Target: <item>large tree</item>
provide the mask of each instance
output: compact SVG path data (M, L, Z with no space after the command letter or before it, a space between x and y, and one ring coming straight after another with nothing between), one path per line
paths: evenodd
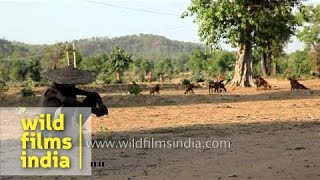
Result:
M264 31L263 27L270 16L273 16L281 26L282 30L291 34L296 22L292 21L293 13L293 7L301 7L301 0L221 0L192 0L191 4L183 15L183 16L195 16L195 20L199 26L199 32L200 40L204 41L208 46L215 47L222 40L226 40L226 42L231 44L235 47L238 47L237 58L235 65L234 76L232 82L232 86L241 86L246 87L253 86L252 71L252 48L262 42L268 34L273 39L274 28L269 31Z
M320 5L316 5L318 6L308 6L303 9L303 13L300 14L299 19L303 21L304 22L304 26L302 30L298 35L298 38L303 41L306 45L306 48L310 49L312 54L313 67L313 71L315 71L320 72Z

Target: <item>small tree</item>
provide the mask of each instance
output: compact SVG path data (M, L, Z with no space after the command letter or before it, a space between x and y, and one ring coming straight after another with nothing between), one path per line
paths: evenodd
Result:
M129 66L132 61L131 57L122 49L119 47L114 47L111 52L108 59L106 66L107 70L110 72L115 74L117 80L120 81L121 79L121 77L124 71L128 69Z
M30 60L29 65L29 70L30 78L34 81L39 82L41 79L41 65L40 60L36 59L37 60Z
M11 62L10 66L11 66L10 76L10 80L13 81L25 81L29 72L29 67L28 63L26 59L18 59L20 60L15 60Z

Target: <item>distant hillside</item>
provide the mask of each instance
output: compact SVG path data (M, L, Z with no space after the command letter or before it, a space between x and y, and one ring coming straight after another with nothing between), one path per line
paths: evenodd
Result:
M9 40L0 39L0 58L5 58L13 56L28 56L30 53L28 49L24 46L20 46L16 45L12 42L8 41Z
M113 38L101 37L85 39L75 40L76 47L80 52L83 56L87 56L96 54L103 53L109 54L113 46L118 46L125 50L135 58L139 57L154 60L162 59L168 57L172 58L184 54L189 55L195 47L202 47L202 45L194 43L171 40L165 37L161 36L144 34L138 35L131 35ZM45 54L45 48L52 46L53 45L29 45L24 43L7 41L7 40L0 39L0 58L28 56L43 54Z
M165 37L161 36L142 34L136 35L125 36L114 38L99 38L83 39L75 41L76 45L80 50L83 55L90 55L100 53L104 53L108 54L111 50L113 46L118 46L126 50L130 54L135 57L143 57L151 60L156 59L168 57L172 57L183 54L189 54L196 47L202 46L200 44L171 40Z

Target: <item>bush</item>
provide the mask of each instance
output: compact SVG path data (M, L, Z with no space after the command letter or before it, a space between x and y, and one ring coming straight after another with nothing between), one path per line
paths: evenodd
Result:
M0 80L0 92L5 91L7 91L9 89L5 81Z
M30 79L28 79L28 80L24 82L23 87L20 92L22 97L26 97L35 96L35 93L33 92L33 88L35 84L35 82Z
M128 91L129 93L134 95L138 95L142 92L142 88L138 85L135 83L134 83L128 87Z
M27 86L29 87L25 87L21 89L20 94L21 92L22 97L26 97L35 96L35 93L33 91L31 86Z

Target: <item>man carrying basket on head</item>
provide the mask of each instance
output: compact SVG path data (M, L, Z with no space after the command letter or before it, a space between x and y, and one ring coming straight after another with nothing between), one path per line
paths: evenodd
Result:
M54 82L44 93L41 100L41 106L44 107L91 107L92 113L99 117L103 116L108 114L108 110L106 106L103 102L99 94L95 92L91 92L76 88L75 85L78 84L87 84L93 82L95 79L95 74L89 71L80 70L74 67L69 65L69 66L62 68L49 71L43 74L43 77ZM79 102L77 99L77 95L81 95L86 96L84 100Z

